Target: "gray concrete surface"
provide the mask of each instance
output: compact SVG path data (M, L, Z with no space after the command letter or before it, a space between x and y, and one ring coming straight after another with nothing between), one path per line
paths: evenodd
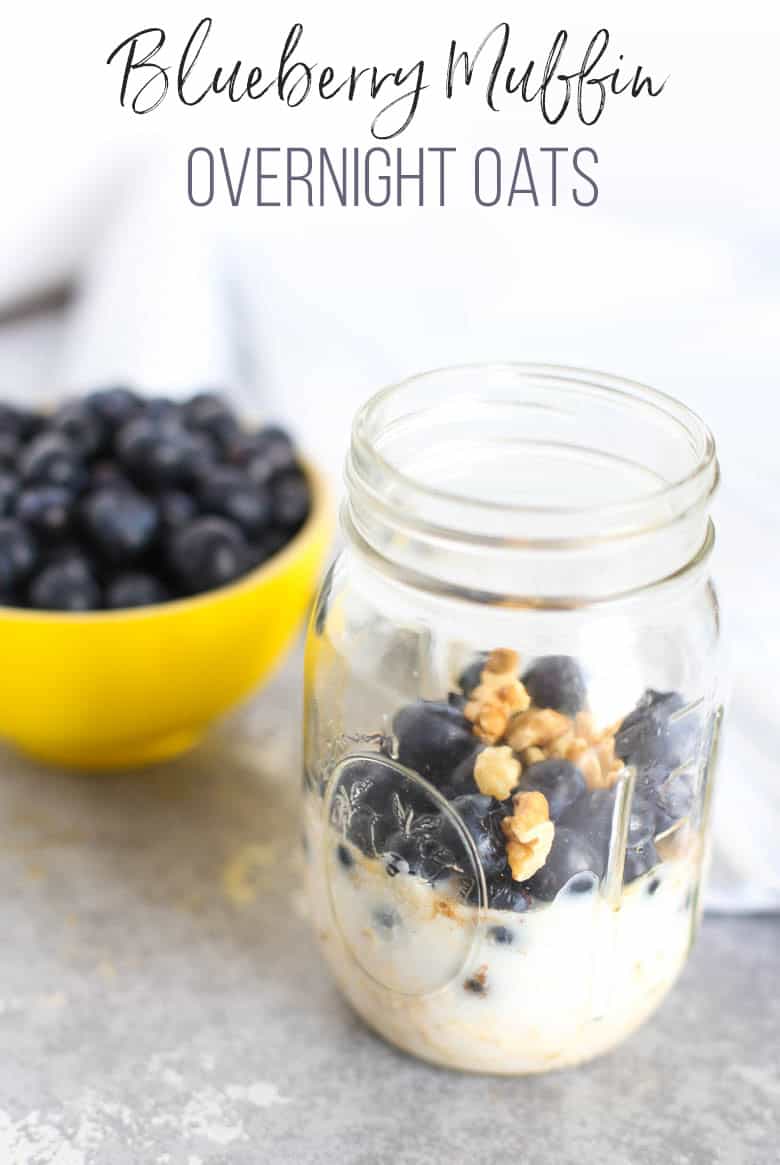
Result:
M512 1162L516 1165L768 1165L780 1159L780 922L772 919L707 919L684 980L650 1024L612 1056L578 1071L527 1080L463 1077L416 1063L375 1039L341 1002L310 941L303 916L296 814L298 782L296 669L290 666L248 713L224 726L191 757L144 774L88 777L42 770L3 751L0 762L0 1165L298 1165Z

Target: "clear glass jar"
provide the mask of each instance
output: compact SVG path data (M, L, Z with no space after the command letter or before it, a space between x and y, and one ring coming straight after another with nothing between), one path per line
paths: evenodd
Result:
M665 394L604 375L563 368L501 365L440 370L388 388L369 401L356 417L347 464L348 494L341 517L347 545L325 579L310 627L307 648L304 812L309 904L322 951L347 999L371 1026L399 1047L445 1066L502 1073L534 1072L584 1061L618 1043L656 1008L686 961L697 923L720 712L718 689L719 604L707 570L714 537L708 506L719 476L713 440L702 420Z

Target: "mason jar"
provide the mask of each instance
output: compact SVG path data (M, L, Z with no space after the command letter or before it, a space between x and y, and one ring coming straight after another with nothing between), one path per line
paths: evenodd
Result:
M485 365L438 370L394 385L375 395L356 415L346 469L347 494L341 516L345 547L324 580L309 630L306 661L304 832L310 913L321 950L343 994L368 1024L398 1047L441 1065L497 1073L530 1073L575 1064L611 1048L644 1021L666 995L686 961L699 916L719 722L718 601L708 568L715 535L709 511L719 472L713 439L705 424L682 404L650 388L599 373L537 365Z

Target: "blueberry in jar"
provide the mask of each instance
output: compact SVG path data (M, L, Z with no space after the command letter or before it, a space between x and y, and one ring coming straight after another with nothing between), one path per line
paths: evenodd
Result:
M511 874L507 868L503 873L487 881L488 903L490 909L512 911L518 913L527 911L531 902L531 898L527 890L512 879Z
M473 840L478 857L486 878L493 878L506 869L506 851L504 841L500 828L500 817L504 815L498 810L493 798L479 794L459 796L452 801L452 808ZM443 836L445 843L455 852L463 851L463 843L451 821L444 823Z
M667 831L690 814L694 803L694 780L692 774L686 772L669 776L657 790L655 805L655 832L659 834Z
M659 864L660 858L652 841L648 840L641 845L627 849L624 866L624 883L628 884L645 874Z
M168 548L169 564L170 568L184 590L190 593L194 593L222 586L240 577L247 569L249 562L249 547L239 527L225 518L207 516L198 518L173 534Z
M169 593L162 583L155 576L142 572L128 572L118 575L107 585L105 595L105 606L110 609L132 608L161 603L170 597Z
M523 774L521 784L523 791L539 791L546 797L549 807L550 818L555 822L586 790L586 781L581 771L573 762L563 759L551 758L530 766Z
M28 591L29 602L32 607L47 610L56 610L76 612L93 610L100 605L100 590L91 568L85 559L73 556L44 568L30 583Z
M82 517L87 534L98 551L110 562L119 563L136 559L151 545L157 532L158 516L154 504L143 495L133 490L106 487L94 491L85 498L82 508Z
M15 505L15 514L20 521L42 538L60 539L68 533L73 515L74 497L71 491L59 486L44 486L28 487L18 495Z
M563 655L551 655L537 658L533 664L522 676L522 682L535 705L541 708L549 708L573 717L586 706L586 686L580 666L574 657Z
M550 853L545 864L524 886L533 896L543 901L552 901L561 889L579 875L591 874L598 878L603 875L606 864L605 858L589 840L575 829L557 826ZM582 880L583 889L587 883Z
M397 760L437 786L448 784L452 774L460 763L474 752L476 744L471 725L461 712L444 703L420 701L400 709L393 720L393 729L398 745Z
M678 692L659 692L648 688L636 707L623 721L615 739L616 754L628 763L641 769L654 765L665 765L672 768L694 758L699 728L696 717L687 712L680 716L686 704Z
M22 523L12 518L2 518L0 522L0 592L9 593L32 573L37 563L39 554L38 547L33 537Z
M441 790L446 797L451 800L456 797L467 794L475 794L479 792L474 775L476 759L485 746L479 745L455 767L450 775L448 782ZM459 712L460 708L455 709Z
M458 678L458 685L465 696L469 697L475 688L480 684L482 672L489 653L485 652L481 652L463 669Z

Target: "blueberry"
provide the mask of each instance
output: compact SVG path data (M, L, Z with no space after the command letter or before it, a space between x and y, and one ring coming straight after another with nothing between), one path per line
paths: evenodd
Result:
M297 530L304 522L309 514L310 504L310 491L305 477L301 471L289 471L273 478L269 486L271 498L272 516L273 524L286 530Z
M648 688L633 711L625 718L615 738L616 754L628 763L642 769L654 765L663 765L670 769L694 758L699 728L696 718L688 714L676 721L671 718L686 706L682 696L676 692L658 692Z
M179 426L183 425L183 410L179 403L171 398L163 397L153 397L142 400L142 411L144 416L152 422L163 422Z
M119 563L136 559L147 550L153 541L158 527L158 517L156 509L151 501L133 490L109 487L104 487L89 494L83 502L82 513L85 528L92 542L103 556L110 562Z
M8 514L12 511L14 502L18 489L18 482L14 475L6 472L0 469L0 518Z
M0 402L0 433L12 435L20 441L28 440L37 434L45 423L43 416L9 404Z
M20 447L20 441L18 436L13 432L0 430L0 470L11 470L15 468L16 463Z
M475 750L476 742L471 725L458 710L441 703L420 701L400 709L394 718L393 728L398 744L398 758L401 763L438 786L448 784L454 771L461 762Z
M663 833L691 813L694 802L694 780L690 773L685 772L668 778L657 790L655 804L655 834Z
M70 490L57 486L36 486L25 489L18 495L15 505L15 513L18 519L43 538L61 538L68 532L72 520L74 497Z
M266 484L275 476L297 468L297 460L291 439L285 431L275 426L267 426L250 436L237 449L235 455L247 468L248 476L259 484Z
M606 865L609 850L615 801L615 789L597 789L585 793L574 802L560 815L559 825L580 835L600 855L601 873Z
M486 879L499 875L506 868L506 849L500 826L500 817L504 814L497 811L493 798L477 794L459 796L452 801L452 807L474 842ZM456 852L462 848L462 841L458 838L453 824L446 821L443 831L444 841Z
M489 939L498 945L513 945L515 937L514 932L502 925L489 927L487 934Z
M268 490L255 484L240 470L232 467L218 466L202 476L198 493L199 501L204 512L220 515L237 523L249 538L257 537L268 524L271 514L271 498Z
M170 567L184 589L192 594L224 585L241 576L249 566L249 550L248 545L239 527L226 519L217 517L201 517L174 533L168 548Z
M141 399L137 394L124 387L114 387L95 391L86 396L85 403L92 413L100 419L109 431L117 429L138 414L143 407Z
M254 548L255 565L260 565L278 553L290 540L290 533L273 527L267 527L255 541Z
M389 876L395 876L400 873L406 873L417 876L432 883L450 872L455 861L454 853L443 844L438 833L435 829L429 832L413 830L407 833L401 830L396 830L384 839L382 847L385 869Z
M530 904L530 897L527 891L511 878L511 874L507 868L501 875L488 881L487 885L488 895L488 903L491 909L511 911L518 913L526 912Z
M27 483L56 485L76 491L82 487L86 480L86 471L76 448L65 434L51 431L44 431L34 438L20 454L19 465L22 477Z
M334 809L338 820L348 839L365 853L376 854L384 852L386 839L397 834L418 840L439 835L441 823L438 813L419 784L395 772L382 761L367 759L353 759L335 794Z
M89 566L85 560L74 557L47 567L31 581L27 594L32 607L47 610L82 611L92 610L100 606L100 591Z
M569 760L552 758L530 766L523 774L521 785L523 790L532 790L542 792L548 801L551 820L556 821L586 790L585 778L579 768Z
M192 428L206 432L222 447L229 447L240 435L240 425L228 403L221 395L211 392L202 392L189 399L183 406L183 414L186 424Z
M91 466L89 483L91 488L100 488L104 486L110 486L130 488L130 483L117 463L107 459L95 461Z
M475 794L479 792L474 776L474 771L476 759L484 746L478 745L472 752L465 756L463 760L455 767L449 776L446 788L446 795L450 800L456 797L467 794Z
M0 402L0 432L9 432L15 435L18 433L18 414L16 409L12 406L4 402Z
M522 677L522 681L535 705L541 708L550 708L573 717L586 705L586 689L584 679L578 662L572 657L564 655L550 655L536 659L533 665Z
M627 849L624 867L624 883L632 882L659 864L660 858L651 840L642 845Z
M642 845L650 841L656 832L656 807L652 798L640 790L636 790L632 801L628 834L628 846L635 846Z
M148 414L148 409L140 416L128 422L117 433L116 446L120 460L127 471L144 485L160 488L191 483L214 459L213 445L204 434L190 432L174 422L162 420Z
M342 867L346 869L352 868L355 860L349 848L344 843L338 843L336 850L337 858ZM305 839L304 837L304 848L306 848Z
M373 919L375 927L381 933L385 934L393 931L401 925L401 918L397 911L391 907L385 905L376 908L373 912Z
M562 888L572 879L581 874L591 873L597 877L603 876L606 861L594 846L580 833L570 828L558 826L555 831L552 848L545 864L531 879L524 884L529 892L535 897L543 901L551 901ZM584 879L578 888L585 889L588 883Z
M18 520L3 517L0 521L0 590L4 593L9 592L28 577L34 569L38 560L38 548L31 534Z
M458 678L458 684L464 694L469 696L475 688L479 685L483 668L488 657L488 652L481 652L463 669Z
M167 590L159 580L150 574L139 572L128 572L118 576L110 582L106 589L105 604L109 609L120 609L151 605L163 602L170 597Z
M72 443L74 447L82 457L89 458L98 453L108 436L107 427L98 414L83 401L75 400L67 402L58 408L49 421L52 429L65 435Z
M197 516L198 508L195 499L186 491L179 489L170 489L162 491L157 497L156 501L161 523L165 530L176 530L190 523Z

